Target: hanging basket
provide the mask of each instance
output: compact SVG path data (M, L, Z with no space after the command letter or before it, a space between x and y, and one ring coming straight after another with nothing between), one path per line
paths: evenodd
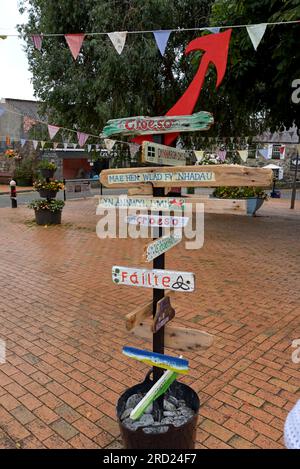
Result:
M41 189L37 192L39 192L40 197L49 199L53 199L56 198L56 195L58 191L51 190L45 189Z

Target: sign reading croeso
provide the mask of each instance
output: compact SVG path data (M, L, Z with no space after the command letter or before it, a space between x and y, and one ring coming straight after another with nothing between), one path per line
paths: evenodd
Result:
M189 221L189 217L170 216L148 215L131 215L126 218L127 223L133 225L148 226L168 228L171 227L185 227Z
M190 201L185 198L173 198L169 197L163 198L156 198L117 196L104 196L99 198L99 208L127 208L142 209L151 210L182 211L186 207L186 203Z
M186 165L186 151L159 144L145 141L142 145L142 162L146 162L154 164L174 166L182 165Z
M146 116L138 116L116 119L112 119L108 121L102 132L101 137L106 138L116 134L129 135L161 134L177 132L188 132L193 131L208 130L214 122L213 115L208 112L202 111L191 115L173 116L145 117Z
M183 272L163 270L157 269L151 270L117 266L113 266L112 271L112 281L117 284L160 289L167 289L184 292L191 292L194 290L195 278L194 274L189 272Z
M157 239L151 242L145 247L145 251L143 255L143 259L149 262L156 258L160 255L166 252L174 246L178 244L182 239L181 235L175 236L177 235L172 235L168 236L165 236Z
M154 167L144 168L109 169L101 171L101 182L104 186L111 187L128 187L143 183L150 183L155 187L197 187L240 186L268 186L272 184L273 176L272 170L265 168L255 168L236 165L203 165L201 166Z

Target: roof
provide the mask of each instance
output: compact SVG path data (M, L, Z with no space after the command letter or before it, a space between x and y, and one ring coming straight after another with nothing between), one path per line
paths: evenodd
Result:
M25 100L9 98L5 98L1 100L1 104L5 104L9 106L11 109L20 114L24 116L28 116L36 120L42 120L42 116L38 113L38 107L40 103L41 102L30 100Z

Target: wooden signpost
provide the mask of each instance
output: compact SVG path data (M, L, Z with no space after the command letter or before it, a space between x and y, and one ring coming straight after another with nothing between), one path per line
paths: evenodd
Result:
M174 307L173 309L170 302L170 298L169 296L165 296L157 303L156 308L156 313L154 318L153 321L152 329L153 333L156 333L171 320L175 317L175 312Z
M181 228L186 226L189 220L189 217L169 216L147 215L129 215L126 220L128 224L144 226L149 226L167 228L174 228L179 227Z
M174 291L189 292L194 292L195 278L194 274L189 272L171 271L160 269L146 270L148 269L137 269L129 267L117 266L113 266L112 271L112 279L114 283L121 285L126 285L139 287L152 288L164 290L169 289Z
M208 130L214 122L213 115L208 112L202 111L191 115L171 116L147 117L139 116L109 120L103 130L101 136L103 138L107 138L113 135L123 134L123 136L128 135L145 135L150 133L153 134L163 134L177 132L187 132Z
M125 208L144 209L153 211L157 210L164 211L182 211L186 207L186 203L188 202L187 198L175 197L164 197L166 198L158 197L129 197L125 196L103 196L99 197L99 208Z
M230 186L269 186L272 182L273 178L273 174L272 170L264 168L259 168L245 167L237 165L205 165L201 166L156 167L142 168L109 169L101 171L101 182L105 187L125 188L143 183L150 183L155 187L207 187Z
M153 311L153 303L152 301L145 304L141 307L140 306L138 307L133 311L125 316L125 320L126 328L129 331L136 327L142 320L152 315Z
M142 150L141 161L145 163L149 163L154 164L171 166L186 165L186 151L179 149L159 144L153 142L149 142L145 141L142 145Z
M178 244L182 240L182 236L181 235L175 236L177 235L171 235L169 236L165 236L157 239L149 243L145 246L145 250L143 255L143 259L147 262L151 261L160 255L166 252L173 247Z

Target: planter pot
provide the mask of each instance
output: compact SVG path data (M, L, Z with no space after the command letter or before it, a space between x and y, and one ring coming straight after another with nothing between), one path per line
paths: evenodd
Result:
M38 191L40 196L40 197L49 199L53 199L56 198L56 195L58 191L42 189Z
M17 185L17 186L24 187L28 187L32 186L32 178L26 178L18 177L16 178L15 178Z
M40 169L41 175L45 178L53 178L55 171L56 170L44 169Z
M223 198L217 198L212 195L210 195L208 199L215 202L211 202L217 204L216 207L211 207L210 213L238 214L242 215L255 216L256 211L262 206L264 200L263 198L255 197L239 199ZM217 207L219 201L220 207ZM203 204L205 201L203 198Z
M126 390L119 399L117 405L117 416L122 437L125 449L194 449L196 436L197 421L200 404L199 398L193 389L186 385L176 381L170 386L169 390L171 394L178 399L185 400L186 404L195 412L193 417L181 426L176 427L171 424L161 426L169 429L162 433L150 434L145 432L143 428L139 428L136 430L131 430L122 423L120 418L125 409L126 403L129 397L134 394L141 393L146 393L153 385L153 380L152 382L147 374L145 381Z
M254 197L252 198L248 198L246 199L247 205L247 215L254 216L256 212L263 204L264 200L263 198Z
M41 210L35 210L35 214L36 222L39 225L60 224L61 224L61 217L62 213L61 209L60 211L53 212L49 210L45 209Z

